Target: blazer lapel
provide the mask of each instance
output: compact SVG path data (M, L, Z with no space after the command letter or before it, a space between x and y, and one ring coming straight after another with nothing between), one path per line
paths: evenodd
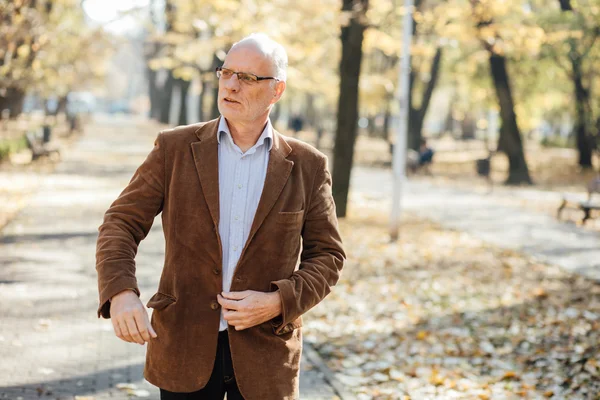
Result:
M200 140L196 142L191 143L191 147L197 172L205 198L214 224L217 232L219 224L219 180L218 157L218 148L217 133L219 118L205 124L196 131L196 134Z
M273 146L270 152L265 181L262 193L249 234L247 241L240 257L241 260L249 244L271 210L279 197L290 175L294 162L286 159L292 149L277 131L273 130Z
M191 143L191 148L193 153L195 165L206 201L216 230L218 232L220 212L219 205L219 181L217 133L219 118L205 124L195 132L200 141ZM271 210L279 197L290 175L294 162L286 159L292 149L277 131L273 130L273 146L270 152L265 181L263 189L247 241L240 257L241 261L249 244Z

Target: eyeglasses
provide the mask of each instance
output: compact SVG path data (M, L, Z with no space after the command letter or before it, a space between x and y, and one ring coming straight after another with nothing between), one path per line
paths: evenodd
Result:
M225 68L221 67L217 67L216 70L217 77L220 79L222 77L225 79L229 79L235 74L241 82L252 84L256 83L263 80L269 80L274 79L272 80L280 81L280 79L273 77L261 77L250 73L242 72L238 72Z

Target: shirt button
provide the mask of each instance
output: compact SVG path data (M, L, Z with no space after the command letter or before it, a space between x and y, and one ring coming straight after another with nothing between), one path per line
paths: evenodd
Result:
M238 247L239 246L234 246L233 249L235 251L237 251Z
M214 268L216 269L213 269L213 273L216 275L219 275L220 274L220 270L218 268Z
M239 220L239 216L235 216L234 218L235 220Z
M212 301L210 306L212 310L217 310L219 307L219 305L217 301Z
M238 184L238 188L240 189L244 186L242 184Z

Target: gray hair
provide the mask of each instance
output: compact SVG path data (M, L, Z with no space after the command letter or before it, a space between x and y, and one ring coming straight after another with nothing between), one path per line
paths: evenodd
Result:
M286 51L283 46L272 39L267 35L263 33L253 33L234 43L231 49L239 45L252 45L271 60L275 69L274 76L282 81L286 81L287 77L287 73L288 57Z

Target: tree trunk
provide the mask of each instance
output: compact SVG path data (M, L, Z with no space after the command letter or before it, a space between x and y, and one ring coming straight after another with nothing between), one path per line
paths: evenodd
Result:
M572 66L572 78L574 87L576 114L575 135L576 133L576 144L579 155L578 163L583 168L593 168L592 158L595 147L595 142L593 134L593 122L592 111L590 103L590 89L584 85L583 81L582 60L583 56L578 51L575 39L569 39L570 50L568 56ZM570 0L559 0L561 11L565 12L573 10Z
M214 119L220 116L220 112L218 108L218 92L219 90L218 85L218 81L214 81L213 86L213 102L210 117L212 119ZM217 67L221 65L222 61L216 55L213 55L213 69L214 71Z
M219 89L218 87L218 83L214 83L216 84L213 84L213 91L212 102L213 100L210 117L212 119L219 117L220 113L219 109L218 108L218 93Z
M43 101L44 115L47 116L51 115L53 113L51 109L50 111L48 98L44 98Z
M592 120L591 115L590 99L589 92L583 83L583 76L580 58L571 58L573 69L573 74L572 74L574 86L576 102L576 123L575 128L576 138L576 142L579 154L579 165L584 168L593 168L592 158L594 143L592 135L590 133Z
M146 41L144 45L146 65L146 72L148 81L148 85L150 105L149 118L159 121L160 119L160 114L161 100L160 91L157 83L158 71L151 69L149 66L150 61L158 54L161 48L161 44L157 42ZM158 18L156 14L156 0L151 0L148 8L150 13L150 20L153 27L156 28L159 24Z
M9 112L9 118L15 118L21 114L23 109L23 104L25 96L25 93L22 89L14 87L9 87L6 91L4 96L0 96L0 120L2 117L2 111L8 108Z
M426 116L433 92L438 81L442 54L442 48L438 47L432 62L430 72L430 78L425 89L419 109L414 108L412 104L412 100L415 94L414 91L413 79L411 82L410 93L411 91L410 102L409 129L408 134L408 148L418 151L419 150L424 120Z
M475 139L476 133L476 124L475 119L471 111L465 113L464 119L461 122L461 140L468 140Z
M199 122L200 122L204 121L205 115L206 94L207 94L209 86L208 82L203 79L201 74L201 91L199 95L198 106L198 118Z
M500 107L501 123L500 135L498 149L502 151L507 155L509 162L509 173L506 184L532 184L523 149L523 145L514 110L514 104L511 91L505 57L491 52L490 57L491 74Z
M160 115L160 122L164 124L170 124L170 114L173 88L175 79L171 70L167 71L168 76L164 84L161 96Z
M332 178L333 184L333 196L336 204L337 216L346 217L351 170L353 163L353 154L357 131L358 113L358 102L360 70L362 57L362 44L366 27L363 22L368 8L368 0L343 0L342 11L354 13L347 26L342 26L341 31L342 56L340 63L340 88L337 115L337 126L334 149Z
M387 143L391 143L391 134L392 134L390 129L391 121L391 107L390 103L391 101L392 100L388 99L386 101L386 105L384 118L383 127L383 134L386 139Z
M160 109L160 122L164 124L169 124L170 122L171 107L174 85L176 80L173 75L173 72L170 68L167 72L167 77L164 83L162 90L160 102L161 102ZM166 26L166 33L174 32L174 26L175 6L172 0L165 0L164 7L164 14Z
M187 97L189 89L191 82L183 79L179 79L177 80L180 91L180 110L179 114L178 125L186 125L188 120L187 113Z
M152 68L147 67L148 84L150 104L150 118L158 121L160 118L161 103L160 100L160 92L157 85L157 71L150 69Z
M316 115L316 111L314 105L315 98L314 94L310 93L306 93L305 101L306 101L305 121L307 126L303 129L308 130L309 127L313 129L317 126Z
M573 9L571 5L570 0L559 0L559 1L561 8L562 11L572 11Z
M281 115L281 102L277 102L273 107L270 114L270 119L273 125L276 125Z

